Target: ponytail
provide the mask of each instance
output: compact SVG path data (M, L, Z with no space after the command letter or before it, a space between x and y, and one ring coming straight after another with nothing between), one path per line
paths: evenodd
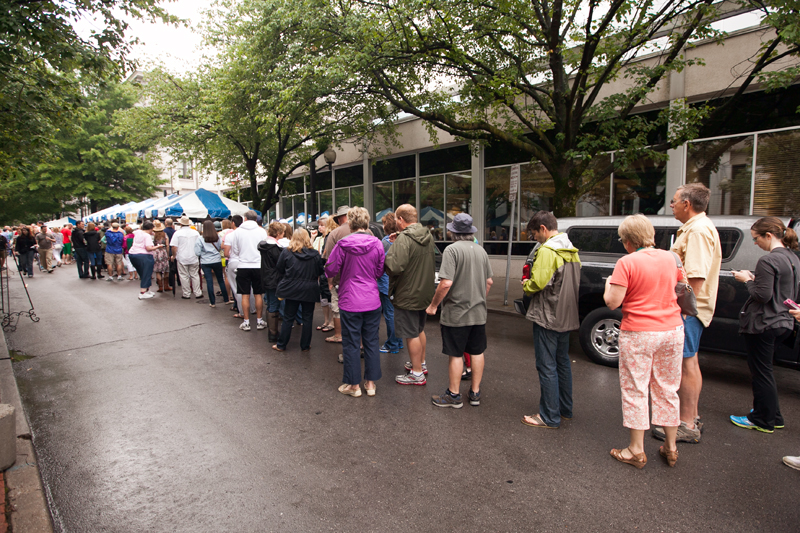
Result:
M787 228L781 241L786 248L793 250L799 250L798 240L798 236L796 232L791 228Z

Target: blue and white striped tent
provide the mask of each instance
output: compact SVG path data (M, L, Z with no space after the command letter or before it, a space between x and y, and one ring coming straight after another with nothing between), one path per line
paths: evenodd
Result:
M174 202L179 196L178 194L172 194L168 196L160 198L145 208L140 209L138 214L140 218L154 218L158 214L158 209L162 207L170 204Z
M152 217L179 217L184 214L195 219L202 219L207 217L216 218L226 218L232 215L244 215L250 208L244 205L201 188L188 194L178 196L168 203L147 210Z

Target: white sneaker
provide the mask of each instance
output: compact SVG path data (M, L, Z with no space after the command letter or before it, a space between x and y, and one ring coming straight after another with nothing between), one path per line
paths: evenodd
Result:
M796 470L800 470L800 456L784 456L783 459L784 464Z
M123 281L124 278L122 277L124 276L118 275L117 280L119 281Z
M139 300L152 298L154 297L154 293L152 293L148 291L149 292L141 293L140 294L138 298L141 299Z
M245 322L242 322L239 327L242 331L250 331L251 329L249 322L249 321Z
M109 281L110 282L114 280L113 276L108 276L107 278L106 276L106 281Z
M266 328L267 326L266 322L263 320L258 320L257 323L257 330L262 330Z

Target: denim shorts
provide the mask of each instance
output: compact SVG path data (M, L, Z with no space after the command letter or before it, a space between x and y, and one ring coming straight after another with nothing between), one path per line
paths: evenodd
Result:
M685 335L683 353L683 358L689 358L694 357L699 350L699 345L702 334L705 328L697 317L687 316L684 319L682 314L681 316L684 323L684 333Z

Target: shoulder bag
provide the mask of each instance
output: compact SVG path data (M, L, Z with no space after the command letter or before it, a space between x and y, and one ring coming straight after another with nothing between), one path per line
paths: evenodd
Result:
M674 289L677 297L677 302L681 310L681 313L688 316L697 316L698 312L696 302L696 296L690 285L679 256L675 252L669 251L674 257L676 265L681 271L683 275L683 279L677 282Z

